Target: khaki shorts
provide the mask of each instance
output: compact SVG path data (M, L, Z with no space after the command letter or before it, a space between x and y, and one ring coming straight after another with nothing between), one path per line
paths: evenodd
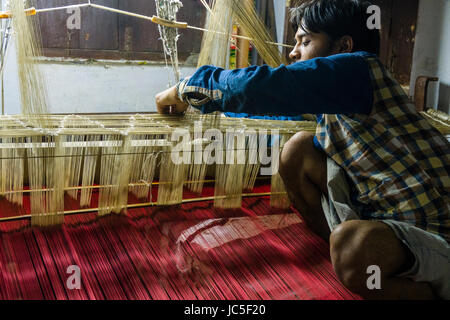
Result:
M430 284L436 295L443 299L450 300L450 246L442 237L423 230L407 223L393 220L379 220L392 228L397 237L411 252L415 259L413 266L407 271L397 275L397 277L404 278L409 278L417 282L426 282ZM328 158L327 163L327 182L329 197L322 196L322 206L331 231L333 231L341 222L352 220L360 220L357 206L353 204L350 194L350 188L345 171L336 164L332 159Z

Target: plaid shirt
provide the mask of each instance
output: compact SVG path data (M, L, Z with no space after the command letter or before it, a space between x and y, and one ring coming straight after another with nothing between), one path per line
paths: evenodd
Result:
M425 230L439 235L449 242L450 238L450 201L449 197L450 187L450 144L442 134L428 123L416 110L402 89L377 58L366 58L369 65L374 95L373 109L371 115L323 115L318 125L316 138L323 149L338 165L345 169L356 188L357 199L365 208L361 214L365 219L376 220L390 219L407 222Z
M180 82L177 89L180 97L205 113L216 111L258 114L272 114L288 116L303 114L320 114L314 143L326 152L329 157L345 170L353 182L356 200L360 205L360 213L364 219L378 220L392 219L406 222L443 237L449 243L450 215L450 143L417 112L403 90L375 56L364 52L359 52L314 59L276 68L256 67L228 71L211 66L203 66L190 78Z

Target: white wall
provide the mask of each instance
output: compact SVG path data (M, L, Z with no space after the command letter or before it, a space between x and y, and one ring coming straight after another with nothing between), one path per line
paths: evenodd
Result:
M60 113L111 112L142 112L155 111L154 95L167 88L169 75L173 73L161 65L140 65L136 63L132 65L122 61L99 62L90 64L70 61L63 62L49 61L40 65L47 82L50 112ZM15 114L20 113L20 98L15 49L13 43L10 43L6 62L4 78L5 114ZM194 67L182 68L182 76L191 75L194 71ZM5 0L0 0L0 4L3 8Z
M91 63L72 61L60 61L50 60L39 65L47 81L50 112L59 113L115 112L142 112L155 111L154 95L167 88L169 74L172 75L171 71L160 65L140 65L136 63L132 65L117 61ZM4 84L5 100L5 114L20 114L20 96L15 53L13 43L11 43L9 49L5 70ZM283 42L286 0L274 0L274 4L277 28L278 41ZM183 67L181 76L189 76L196 70L192 67Z
M283 36L284 36L284 32L286 13L286 0L274 0L274 7L276 23L277 38L277 42L281 43L284 41ZM280 50L282 50L282 47L280 47Z
M439 91L438 96L433 97L429 100L429 104L433 104L433 101L436 101L438 108L443 111L449 113L450 111L450 0L420 0L419 5L419 10L416 34L411 81L411 96L414 91L415 79L420 75L440 77Z
M49 100L49 111L55 113L121 112L143 112L156 111L154 97L157 93L167 88L170 76L173 80L172 71L160 65L140 65L135 62L132 66L124 61L106 61L91 63L76 61L57 61L53 59L39 65L47 81ZM20 102L19 83L17 73L17 64L14 47L12 44L9 49L5 70L4 82L5 102L5 114L20 114ZM190 75L196 70L192 67L182 68L182 76Z

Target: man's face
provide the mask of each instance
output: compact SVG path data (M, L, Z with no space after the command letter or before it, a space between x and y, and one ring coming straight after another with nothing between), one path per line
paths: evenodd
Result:
M307 32L300 27L299 28L295 36L296 41L296 45L290 54L290 58L295 62L304 61L319 57L326 57L331 55L335 53L331 45L331 41L328 35L324 33L315 33Z

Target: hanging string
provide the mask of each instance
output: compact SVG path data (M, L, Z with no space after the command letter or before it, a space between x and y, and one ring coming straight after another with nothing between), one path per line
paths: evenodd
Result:
M169 56L173 70L176 84L180 79L180 72L178 56L178 52L177 43L179 38L178 29L176 28L172 28L159 24L158 23L158 28L161 40L163 44L165 62L167 69L168 65L167 56ZM155 0L157 13L158 17L159 17L165 20L173 22L176 21L176 17L177 13L182 6L181 2L177 0L166 1L164 0ZM169 78L169 86L171 86L171 82Z

